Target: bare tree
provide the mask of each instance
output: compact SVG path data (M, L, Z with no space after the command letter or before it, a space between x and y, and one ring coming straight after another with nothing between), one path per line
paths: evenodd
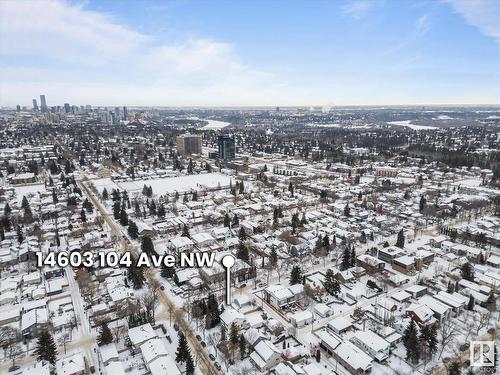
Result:
M474 320L474 324L476 328L476 338L479 334L480 330L488 326L490 320L491 314L490 312L486 313L482 313L478 316L476 316Z
M148 290L140 297L140 301L142 305L145 308L146 314L150 320L154 322L155 318L155 311L159 304L157 293L153 290Z
M441 345L441 350L438 359L440 359L445 349L453 340L458 333L458 330L456 325L452 324L448 321L445 321L442 325L440 330L439 331L439 341Z

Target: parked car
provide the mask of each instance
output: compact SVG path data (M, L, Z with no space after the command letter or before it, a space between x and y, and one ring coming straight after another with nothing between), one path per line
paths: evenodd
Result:
M214 365L217 369L218 370L220 371L221 369L221 365L217 362L215 362Z
M215 356L214 355L210 353L209 356L209 358L213 361L215 361Z

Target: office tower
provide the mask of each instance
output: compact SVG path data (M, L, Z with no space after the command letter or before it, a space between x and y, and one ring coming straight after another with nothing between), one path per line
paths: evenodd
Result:
M43 112L47 112L47 107L45 95L40 95L40 101L41 111Z
M68 103L64 103L64 109L65 113L70 113L70 104Z
M19 112L21 111L21 106L19 105L16 106L16 111Z
M228 160L236 159L235 158L235 142L234 137L227 135L220 135L217 139L218 151L218 155L219 159Z
M176 141L178 153L182 155L201 154L202 150L202 139L201 135L185 134L177 137Z
M35 99L32 100L33 104L33 109L34 111L38 111L38 109L37 100Z
M115 115L118 122L120 119L120 111L119 107L115 107Z
M123 118L124 120L128 120L128 115L127 108L125 105L123 108Z

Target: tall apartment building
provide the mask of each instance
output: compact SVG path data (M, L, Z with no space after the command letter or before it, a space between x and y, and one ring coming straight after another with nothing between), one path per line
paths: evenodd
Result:
M182 135L178 136L176 140L177 150L179 154L183 155L198 154L202 153L202 135L186 134Z
M218 153L218 158L221 159L226 160L230 160L235 159L235 141L234 137L227 135L221 135L217 137Z
M48 107L47 107L45 95L40 95L40 107L42 112L46 112L48 111Z

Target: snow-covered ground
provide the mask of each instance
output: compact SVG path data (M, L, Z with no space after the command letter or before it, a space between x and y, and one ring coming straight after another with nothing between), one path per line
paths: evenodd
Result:
M207 119L203 119L201 120L206 121L209 123L203 127L202 128L202 129L207 130L215 130L222 129L230 125L230 123L222 121Z
M180 193L193 190L210 189L214 188L228 186L230 182L231 178L225 174L219 173L205 173L205 174L178 176L180 177L170 177L141 180L115 182L108 178L93 180L92 182L99 192L105 188L110 192L114 189L125 190L129 193L137 193L142 191L144 185L151 186L154 193L159 195L176 193L176 191Z
M391 121L387 122L387 124L399 126L402 126L410 128L414 130L425 130L438 129L437 127L429 126L416 125L412 124L410 120L404 120L402 121Z

